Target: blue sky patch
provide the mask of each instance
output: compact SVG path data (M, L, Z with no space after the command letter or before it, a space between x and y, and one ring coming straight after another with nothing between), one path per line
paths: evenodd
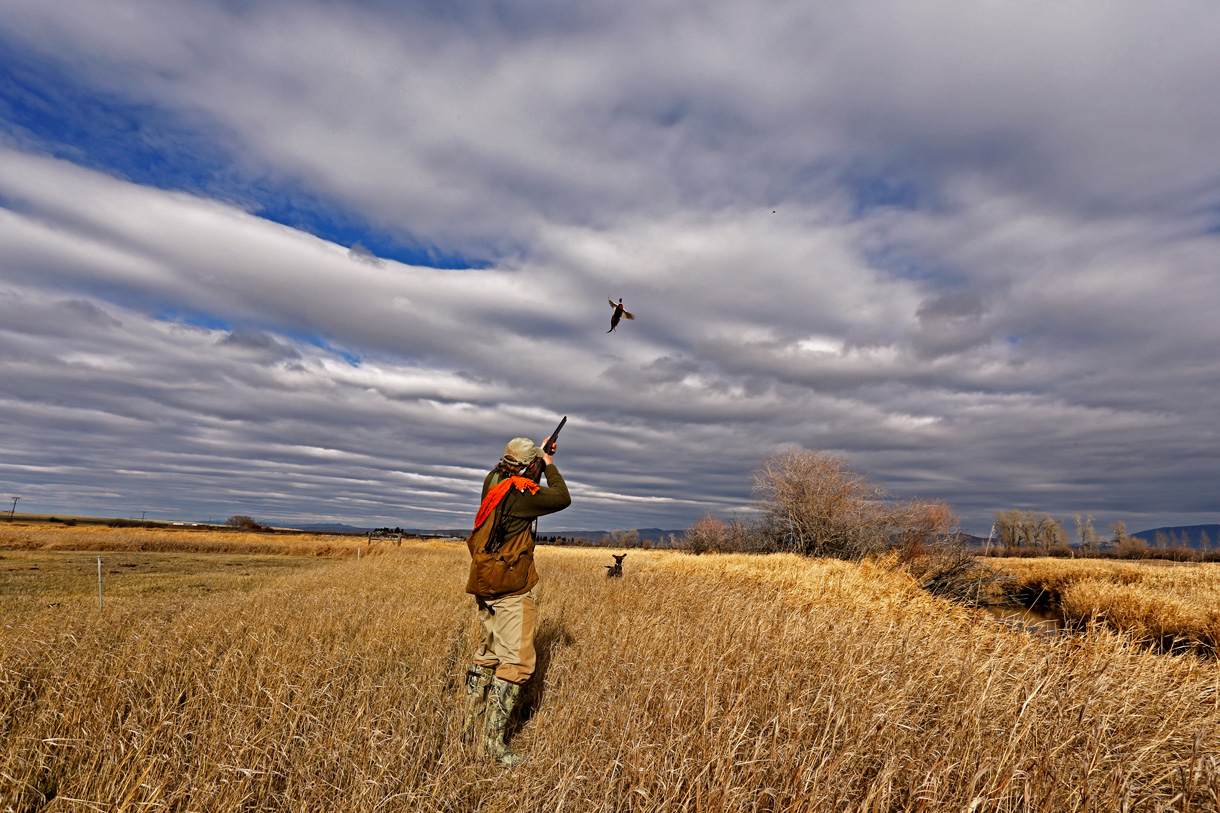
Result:
M865 259L871 267L883 270L898 278L931 284L938 289L956 289L966 284L969 279L966 275L928 257L920 255L900 245L894 244L869 250L864 253Z
M139 184L169 190L179 190L241 206L255 215L351 248L357 243L376 256L413 265L447 269L486 268L488 260L445 251L408 236L401 237L374 226L356 212L335 201L323 199L268 168L258 174L236 158L241 145L210 120L172 111L88 84L62 64L17 47L0 36L0 135L24 150L39 152Z
M853 216L862 217L877 209L884 208L897 208L907 210L914 210L918 208L921 198L918 188L914 183L894 176L884 175L861 175L849 173L840 180L851 191L853 203Z
M357 368L363 361L359 355L335 346L319 333L283 330L271 325L254 322L249 323L241 327L235 327L233 322L210 313L172 308L164 308L154 314L155 319L204 329L229 332L240 331L244 328L257 331L267 330L276 335L292 342L316 347L345 360L350 365Z
M361 358L355 354L336 347L331 344L324 338L317 334L305 336L293 336L293 338L298 338L311 345L342 358L350 365L358 368L361 364Z
M228 331L232 329L230 323L212 314L193 311L186 311L170 308L166 308L154 314L154 318L163 321L169 321L209 330L221 330Z

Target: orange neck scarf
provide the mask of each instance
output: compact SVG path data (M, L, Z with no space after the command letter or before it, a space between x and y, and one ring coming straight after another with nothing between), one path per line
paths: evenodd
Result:
M480 527L487 518L513 487L520 491L527 491L532 494L536 493L539 489L539 485L530 478L515 476L497 484L490 489L481 504L476 515L475 528Z

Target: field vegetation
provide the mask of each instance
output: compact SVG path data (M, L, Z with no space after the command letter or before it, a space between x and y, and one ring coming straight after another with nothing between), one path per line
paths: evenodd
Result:
M381 553L385 546L369 546L364 537L297 533L278 533L271 535L256 531L202 529L188 526L126 525L113 526L97 524L62 526L46 522L0 523L0 547L10 549L43 550L179 552L301 555L327 557L357 556L358 549L365 555Z
M1214 654L1220 644L1220 563L1179 563L1163 561L1120 561L1101 559L1003 558L986 561L1001 576L1005 591L1020 597L1026 604L1040 603L1056 607L1068 622L1077 626L1102 624L1163 648L1200 650Z
M78 606L98 607L98 555L102 556L103 599L109 603L160 595L196 596L210 592L247 592L255 590L293 570L315 566L322 561L316 558L237 554L187 553L155 553L134 551L78 552L35 550L0 550L0 616L10 623L49 607Z
M630 551L623 579L605 579L606 549L540 548L539 669L529 686L512 744L527 757L520 769L505 771L461 745L459 687L480 632L464 586L468 557L462 545L408 542L374 557L217 553L209 566L194 553L161 551L150 563L209 572L164 590L146 573L124 593L117 588L101 614L90 591L97 576L74 560L70 539L37 549L0 531L0 577L5 594L13 577L2 567L36 562L47 589L0 623L0 810L689 811L953 810L1024 811L1209 810L1220 804L1220 681L1213 661L1159 656L1104 628L1061 638L1030 636L924 592L908 574L881 561L837 561L796 556ZM247 572L229 561L273 562ZM139 546L109 555L149 556ZM81 536L86 545L114 538Z

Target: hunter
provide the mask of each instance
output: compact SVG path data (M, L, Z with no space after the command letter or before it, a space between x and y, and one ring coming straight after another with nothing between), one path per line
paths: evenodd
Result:
M485 636L467 675L464 724L467 740L476 740L482 730L485 748L503 765L514 768L522 758L508 746L505 735L509 719L535 666L534 636L537 624L535 589L539 579L534 563L535 519L567 508L572 503L566 484L552 461L553 445L546 454L550 437L540 448L527 438L515 438L507 444L502 458L485 479L474 531L467 540L472 559L466 592L473 594ZM545 486L523 474L539 457L544 464Z

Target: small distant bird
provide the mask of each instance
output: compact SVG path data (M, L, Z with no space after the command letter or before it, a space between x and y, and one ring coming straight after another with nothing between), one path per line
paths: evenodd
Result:
M611 319L610 328L607 333L612 332L615 330L621 318L625 318L629 320L634 320L634 316L625 310L621 296L617 304L611 299L608 300L610 305L614 310Z

